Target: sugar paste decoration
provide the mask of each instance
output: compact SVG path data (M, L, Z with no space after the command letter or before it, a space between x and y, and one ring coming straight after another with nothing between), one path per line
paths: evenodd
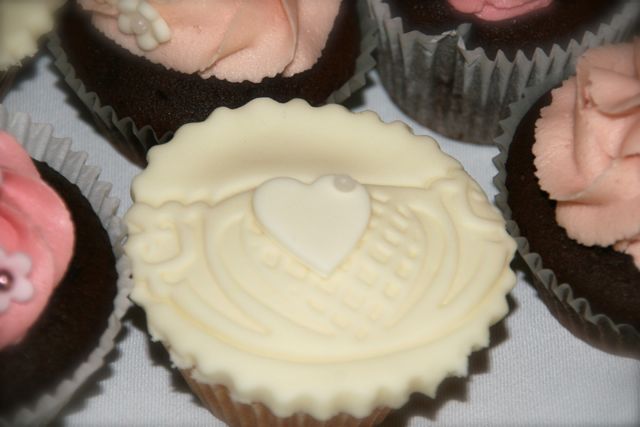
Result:
M171 38L171 31L167 23L150 3L144 0L117 0L117 7L119 12L118 21L118 27L123 33L136 36L136 42L140 49L147 51L153 50L158 47L161 43L167 43ZM115 5L116 0L104 0L111 5Z
M12 301L21 302L28 302L32 297L34 293L34 288L28 277L32 264L30 259L26 254L20 253L8 254L0 247L0 315L7 311Z
M256 217L266 233L270 235L292 254L322 276L329 276L348 256L356 246L367 228L371 214L371 201L367 191L363 185L347 175L324 175L309 185L292 178L280 177L269 180L257 188L253 196L253 209Z

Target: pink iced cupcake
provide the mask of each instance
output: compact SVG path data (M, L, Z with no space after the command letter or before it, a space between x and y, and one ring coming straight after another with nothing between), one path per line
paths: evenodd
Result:
M77 0L71 2L63 15L58 33L59 39L51 44L59 68L72 88L94 115L98 123L109 131L110 139L134 160L143 161L147 150L153 145L167 141L178 128L186 123L202 121L215 109L221 107L236 108L257 97L269 97L282 102L300 97L315 105L343 101L365 84L364 74L375 65L370 55L375 46L375 37L362 37L374 31L359 23L358 4L363 0L279 0L241 1L209 0L204 1L116 0L107 2L94 0Z
M69 142L51 137L51 128L30 123L28 116L10 114L0 108L0 142L0 424L16 425L45 423L51 420L89 376L103 365L105 355L113 348L115 338L120 328L120 319L128 306L126 296L128 288L126 277L119 279L116 263L120 257L123 232L120 220L114 215L119 202L109 197L108 184L97 181L99 170L85 165L86 155L69 150Z
M378 25L380 44L378 64L381 80L394 102L411 117L420 123L451 138L476 143L492 143L498 131L498 121L509 114L508 106L534 87L549 89L573 72L576 59L588 48L625 39L636 24L640 11L640 3L631 0L368 0L371 12Z
M0 349L19 343L42 313L53 291L66 273L74 248L75 233L71 216L64 202L58 194L44 182L28 154L9 134L0 131L0 183L1 187L0 210L0 297Z
M517 115L504 123L505 135L499 139L505 152L495 163L504 171L495 179L502 192L498 202L508 217L512 234L520 238L520 251L531 268L540 295L560 321L578 336L603 349L640 357L640 242L640 46L640 41L627 44L613 45L589 50L578 62L577 74L539 100L519 124Z

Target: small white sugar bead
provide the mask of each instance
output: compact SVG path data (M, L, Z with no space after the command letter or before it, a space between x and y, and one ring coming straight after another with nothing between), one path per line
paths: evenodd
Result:
M336 189L342 192L351 192L355 189L358 184L354 179L347 175L336 175L334 179L334 185Z

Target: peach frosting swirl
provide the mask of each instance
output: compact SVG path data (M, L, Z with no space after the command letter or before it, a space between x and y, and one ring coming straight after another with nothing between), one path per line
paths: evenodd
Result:
M490 21L500 21L527 14L547 7L551 4L553 0L448 0L452 7L463 13L470 13L483 20Z
M339 10L341 0L203 0L199 1L163 0L79 0L82 7L93 13L93 23L102 32L116 43L134 54L174 70L189 74L197 73L203 78L214 77L232 82L250 81L257 84L265 78L281 74L287 77L311 68L321 55Z
M556 217L558 224L565 228L570 237L585 245L613 246L617 250L628 253L634 257L635 264L640 268L640 40L635 43L592 49L579 60L576 77L568 80L559 88L552 92L552 103L541 110L541 116L536 125L536 141L533 150L540 185L557 203Z
M9 133L0 132L0 349L20 342L45 307L53 290L64 275L72 256L74 244L74 227L69 213L62 199L40 177L29 156Z

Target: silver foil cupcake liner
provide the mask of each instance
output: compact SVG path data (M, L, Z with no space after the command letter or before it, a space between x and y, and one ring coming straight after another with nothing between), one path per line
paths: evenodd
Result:
M62 75L64 80L81 101L90 111L97 125L114 146L124 155L130 159L142 164L146 163L146 152L153 146L167 142L173 136L172 132L159 136L151 126L140 123L136 124L130 117L120 117L117 112L109 105L103 105L97 93L88 91L82 81L76 77L75 70L69 62L57 35L53 34L49 38L48 48L55 58L54 64ZM353 76L327 98L326 103L343 103L366 84L366 74L377 65L372 52L377 48L378 41L376 34L377 30L374 22L367 17L365 0L358 0L359 16L365 18L360 20L361 26L360 53L357 59Z
M531 272L534 285L540 297L559 322L573 333L595 347L617 354L640 358L640 331L629 324L616 323L605 314L594 312L587 299L575 296L572 284L560 282L553 271L544 267L542 256L531 250L527 237L521 234L518 224L512 219L512 213L508 203L509 192L506 186L506 164L510 145L520 122L529 108L547 91L540 88L531 88L523 94L521 101L510 105L511 116L500 122L502 134L494 140L499 149L499 153L493 160L498 172L493 181L498 190L494 201L505 217L508 232L517 242L518 252Z
M90 203L109 236L117 262L116 267L118 272L117 293L113 303L113 311L109 317L107 327L102 334L98 345L80 365L49 392L35 397L26 405L18 409L13 413L0 415L0 425L42 425L52 420L73 395L88 379L94 373L104 365L106 356L114 349L116 337L121 329L121 320L131 304L128 298L132 285L129 261L124 255L123 248L126 231L121 219L116 215L120 200L110 196L112 184L99 181L100 169L86 164L88 154L71 150L71 140L53 137L53 129L51 125L33 123L29 115L22 113L10 113L0 103L0 129L9 133L17 139L34 159L44 162L78 187Z
M511 61L500 51L492 61L481 47L469 51L464 43L471 27L466 23L451 31L435 35L429 35L415 31L404 32L402 20L398 17L393 18L386 0L368 0L371 15L377 24L379 32L378 69L382 83L393 100L404 112L417 121L435 131L451 138L476 143L491 144L498 131L498 122L508 114L508 106L522 97L528 88L540 86L549 88L558 83L573 72L576 60L586 49L607 43L619 41L628 36L640 14L640 2L632 0L625 3L608 24L601 24L596 33L587 31L580 40L571 40L566 49L555 44L549 53L537 48L530 59L520 50Z

